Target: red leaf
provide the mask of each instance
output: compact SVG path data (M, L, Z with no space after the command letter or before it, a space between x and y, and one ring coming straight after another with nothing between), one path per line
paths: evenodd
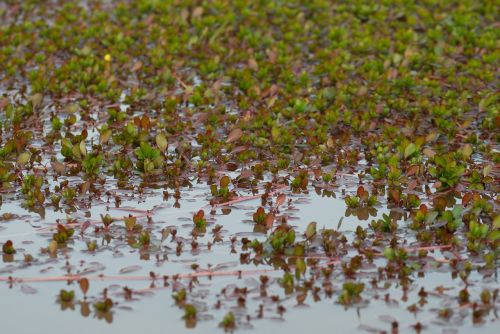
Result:
M91 225L90 221L86 221L81 225L80 232L81 230L81 234L83 234L87 228L91 226Z

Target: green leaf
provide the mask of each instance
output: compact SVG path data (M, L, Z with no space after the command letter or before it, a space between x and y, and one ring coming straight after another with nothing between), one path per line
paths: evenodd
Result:
M463 209L462 206L458 205L455 205L452 210L452 213L454 218L458 218L461 217L462 209Z
M313 239L317 232L316 229L317 223L315 222L310 222L307 227L305 233L306 239L308 240Z
M70 140L66 138L62 138L61 141L61 153L64 157L69 158L73 156L73 146Z
M494 242L500 239L500 230L496 230L491 232L490 232L488 236L488 240L492 241L493 242Z
M84 141L81 141L79 145L79 149L80 149L81 156L85 157L87 155L87 151L86 146Z
M72 146L72 155L75 159L80 160L81 160L82 156L81 155L80 147L76 145L74 146Z
M297 258L296 261L295 265L297 276L305 274L306 270L306 264L303 258Z
M35 93L31 98L31 101L33 109L34 110L36 110L38 106L40 106L43 99L43 95L39 93Z
M157 145L161 152L165 152L166 149L168 145L168 143L167 139L163 133L158 133L155 138L156 142Z
M100 138L99 141L101 145L107 142L111 136L112 135L112 131L108 129L103 129L100 134Z
M436 211L432 211L428 213L427 212L426 219L426 224L428 225L433 223L439 214L440 213Z
M418 150L417 146L413 143L410 143L406 148L404 152L404 155L405 159L409 157L414 154Z
M171 233L171 232L170 228L165 228L160 232L162 232L161 243L163 243L168 237Z
M490 165L486 165L483 170L483 176L485 177L489 175L492 170L493 166L489 164Z
M498 215L494 218L493 225L493 229L500 229L500 215Z
M391 247L386 247L384 250L384 256L390 261L394 260L395 256L395 252L394 249L390 248Z
M465 160L468 160L473 152L472 146L470 144L466 144L463 148L462 151L463 157L464 155Z
M31 154L28 152L24 152L20 154L17 160L17 163L20 165L24 165L30 160Z

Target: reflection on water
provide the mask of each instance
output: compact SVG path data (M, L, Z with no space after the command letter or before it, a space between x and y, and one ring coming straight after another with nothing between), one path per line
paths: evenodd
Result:
M46 319L57 319L57 329L83 327L87 330L104 331L103 323L114 323L105 332L137 331L146 323L153 333L172 328L177 332L192 329L212 332L229 310L240 328L254 328L260 332L283 332L298 333L308 329L324 330L333 326L348 332L356 330L374 332L395 330L406 331L415 326L432 332L493 328L496 315L493 308L480 305L469 307L467 296L485 295L484 288L497 284L496 269L489 273L470 272L466 286L461 280L459 268L452 270L448 263L457 255L437 249L413 258L413 273L403 280L385 264L386 260L376 255L384 249L372 244L372 252L363 254L369 258L374 256L372 261L358 263L358 251L345 246L347 242L362 242L360 232L370 233L370 222L390 217L399 227L396 233L409 246L415 237L403 227L407 218L400 210L388 210L384 204L371 207L347 208L341 194L319 190L296 194L283 190L288 194L286 202L275 211L277 223L284 220L295 229L297 241L303 240L311 221L324 241L314 238L307 242L309 250L305 257L289 254L284 257L254 253L250 246L252 241L269 242L269 233L265 225L255 224L251 218L257 206L265 204L259 197L212 209L202 205L209 194L201 186L186 189L175 199L155 190L138 198L122 196L119 209L111 200L93 204L85 213L67 216L68 212L47 210L42 218L18 206L14 200L3 202L3 212L16 212L2 222L2 240L11 239L16 247L16 254L3 254L2 277L29 278L24 282L4 282L1 312L6 316L2 327L13 333L20 318L10 309L12 305L24 304L27 313L36 315L32 320L33 330ZM39 251L51 244L54 222L66 222L69 216L75 225L75 236L47 258ZM346 293L342 284L346 277L363 282L365 287L358 302L352 306L339 304L339 294ZM207 229L203 232L193 230L191 216L201 208L206 211ZM332 257L324 253L326 230L338 231L333 241ZM81 276L88 276L90 289L84 296L78 283ZM175 302L171 294L182 290L187 292L183 300ZM114 219L108 228L101 228L105 214ZM61 287L74 298L63 300ZM461 308L457 309L457 299L464 298ZM489 297L494 305L497 292ZM193 305L196 316L189 315ZM57 309L65 312L56 316ZM52 283L52 277L60 280Z

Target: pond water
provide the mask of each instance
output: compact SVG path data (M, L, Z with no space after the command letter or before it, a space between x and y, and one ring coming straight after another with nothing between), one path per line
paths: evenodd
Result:
M125 238L123 222L115 221L107 233L93 231L94 225L88 225L82 235L78 226L73 240L48 259L40 254L40 249L47 246L52 238L54 222L67 220L67 213L47 209L43 218L22 208L16 199L4 200L2 212L16 212L16 218L2 222L1 241L12 240L17 247L15 259L0 266L0 277L15 277L15 281L2 283L2 328L8 333L23 333L27 330L119 333L143 330L145 325L150 333L162 333L167 328L177 333L192 332L194 327L205 332L215 331L221 318L230 310L235 314L240 329L254 329L261 333L301 333L306 330L321 332L333 329L345 332L365 331L370 332L390 331L395 320L401 332L409 331L419 321L427 332L450 332L497 329L496 313L489 314L478 324L473 325L470 309L455 306L454 296L465 286L449 269L447 264L431 260L426 270L411 275L409 284L403 289L398 279L378 280L377 266L383 266L385 259L376 259L372 266L366 266L359 271L360 280L369 285L359 305L348 307L338 304L336 298L322 292L320 287L326 283L338 292L344 279L336 264L331 278L323 279L312 268L303 278L318 278L313 284L319 288L317 293L306 292L306 299L298 303L297 298L301 291L287 292L277 283L283 274L276 262L246 263L240 259L241 240L245 238L266 241L266 231L257 230L251 216L262 199L252 198L233 204L209 209L205 203L210 196L202 185L183 190L180 200L166 199L159 190L152 190L138 198L131 198L121 191L122 201L118 209L112 201L104 200L77 214L70 215L77 221L99 222L100 216L109 213L115 218L131 214L139 217L138 222L151 231L152 245L147 251L133 247ZM318 230L326 228L341 231L351 241L358 225L366 228L371 220L381 219L388 210L381 206L372 210L371 216L360 218L347 209L341 193L329 193L325 196L320 189L311 189L307 193L295 194L284 188L280 193L288 194L287 200L279 211L297 231L304 231L311 221L316 221ZM206 208L209 229L217 224L222 225L218 243L210 232L198 237L196 250L191 247L192 217L201 208ZM188 287L190 302L196 305L199 313L196 323L184 321L172 297L173 292ZM111 315L100 315L92 310L92 305L105 288L116 304ZM480 293L483 287L498 285L497 271L492 275L484 276L472 273L469 294ZM203 271L226 272L228 276L200 276L193 282L188 278L171 281L165 286L162 277ZM78 275L90 277L89 299L84 299L76 280L64 281L65 275ZM58 300L59 289L76 290L77 299L69 305L62 305ZM183 251L178 252L170 236L162 242L160 238L164 228L177 229L176 241L184 242ZM450 307L454 314L444 321L437 316L438 310ZM402 227L400 234L409 246L415 238ZM430 258L445 259L454 255L436 250ZM234 292L234 288L246 288L244 305L237 301L241 293ZM271 279L263 295L260 279L263 274ZM97 241L97 251L89 252L85 244L93 240ZM37 259L27 265L20 254L32 254ZM124 286L135 292L128 298L124 297ZM339 261L346 261L355 254L350 251ZM420 305L414 313L407 311L410 305ZM149 219L137 212L138 208L151 215ZM26 314L32 314L29 326L24 319ZM429 293L423 298L419 293L423 287ZM157 280L148 279L150 271L156 274ZM320 264L328 261L327 257L318 256ZM273 301L271 296L280 296L279 301ZM193 271L193 263L200 267ZM50 278L59 278L55 283ZM22 310L14 305L23 305Z

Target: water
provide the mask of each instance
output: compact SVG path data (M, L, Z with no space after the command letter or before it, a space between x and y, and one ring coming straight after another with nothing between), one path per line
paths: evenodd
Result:
M149 333L161 333L167 328L177 333L197 331L215 332L226 311L234 311L240 329L253 329L261 333L300 333L306 330L321 332L333 329L345 332L374 331L390 331L392 321L397 320L401 332L409 331L416 322L423 323L426 331L435 333L494 329L496 316L493 312L485 316L482 324L473 325L469 308L457 309L456 294L465 287L458 277L453 279L446 263L434 269L432 263L421 278L414 273L405 293L396 279L379 281L377 289L369 284L378 277L376 266L384 266L385 260L377 258L373 265L361 269L359 276L366 286L362 304L346 308L336 302L344 279L337 265L329 279L323 279L317 270L308 271L304 277L320 290L316 295L309 289L304 303L298 303L296 298L301 292L286 293L278 282L284 272L265 261L258 265L239 261L243 237L265 241L266 234L256 230L251 215L262 202L258 198L212 209L206 205L209 194L204 186L195 184L192 188L184 188L178 203L171 197L166 201L160 190L150 190L141 197L131 197L127 192L115 191L122 194L121 211L103 197L89 208L70 215L78 221L99 221L100 215L108 213L118 218L131 214L140 215L125 208L137 208L150 211L153 218L139 217L137 221L152 233L152 245L149 251L131 247L125 238L127 234L121 221L114 222L108 233L111 237L108 243L103 232L94 233L92 224L81 236L78 228L74 238L65 249L60 249L56 258L40 254L40 248L48 246L53 232L45 230L58 220L64 222L67 214L48 208L43 219L21 207L16 197L3 202L2 212L16 212L17 218L2 222L1 240L11 239L18 250L13 262L3 262L0 277L43 278L80 274L91 276L88 301L89 314L82 316L83 296L76 282L28 282L2 283L2 299L3 329L10 333L23 333L30 330L61 332L67 331L123 333L139 331L147 326ZM328 197L312 189L307 194L294 194L285 188L287 199L277 216L285 216L301 238L301 233L311 221L316 221L319 232L323 228L339 230L351 241L358 225L367 228L371 219L380 219L383 213L390 213L383 204L374 210L374 215L362 220L354 214L348 215L341 193ZM196 305L199 313L196 325L182 320L183 311L175 304L171 294L182 287L191 289L187 301ZM192 217L200 208L206 211L208 224L207 233L197 239L198 248L191 247ZM115 304L111 318L100 319L91 307L106 287ZM198 272L209 269L231 273L227 276L200 277L193 281L187 278L163 285L162 276L194 273L193 263ZM497 275L486 278L473 272L469 293L478 295L483 287L498 286ZM62 288L76 291L75 305L63 310L56 297ZM161 230L168 227L177 229L177 241L183 241L183 250L179 253L170 237L161 243ZM248 289L243 307L231 292L236 287ZM456 312L447 320L439 320L437 310L449 307ZM268 276L270 280L263 297L259 278L262 274ZM124 300L123 287L138 291L131 300ZM324 282L329 282L334 292L329 298L321 289ZM97 241L98 251L87 252L86 241ZM398 233L410 244L413 236L402 227ZM222 225L218 242L210 231L216 224ZM27 266L22 260L22 254L32 254L36 260ZM431 256L441 260L450 255L436 250ZM407 307L422 302L416 314L409 313ZM430 294L423 299L417 295L422 287ZM159 278L154 281L146 277L153 271ZM435 291L439 287L451 288L442 294ZM356 254L351 250L343 260L347 261ZM262 318L258 317L260 304L264 306ZM257 271L239 276L240 271ZM95 277L102 274L109 278L101 280ZM23 318L30 314L30 326ZM279 296L279 302L271 300L273 295ZM287 310L280 314L278 305ZM22 313L16 305L23 305ZM327 260L319 260L319 266ZM50 323L46 319L58 319ZM260 272L263 268L272 271Z

